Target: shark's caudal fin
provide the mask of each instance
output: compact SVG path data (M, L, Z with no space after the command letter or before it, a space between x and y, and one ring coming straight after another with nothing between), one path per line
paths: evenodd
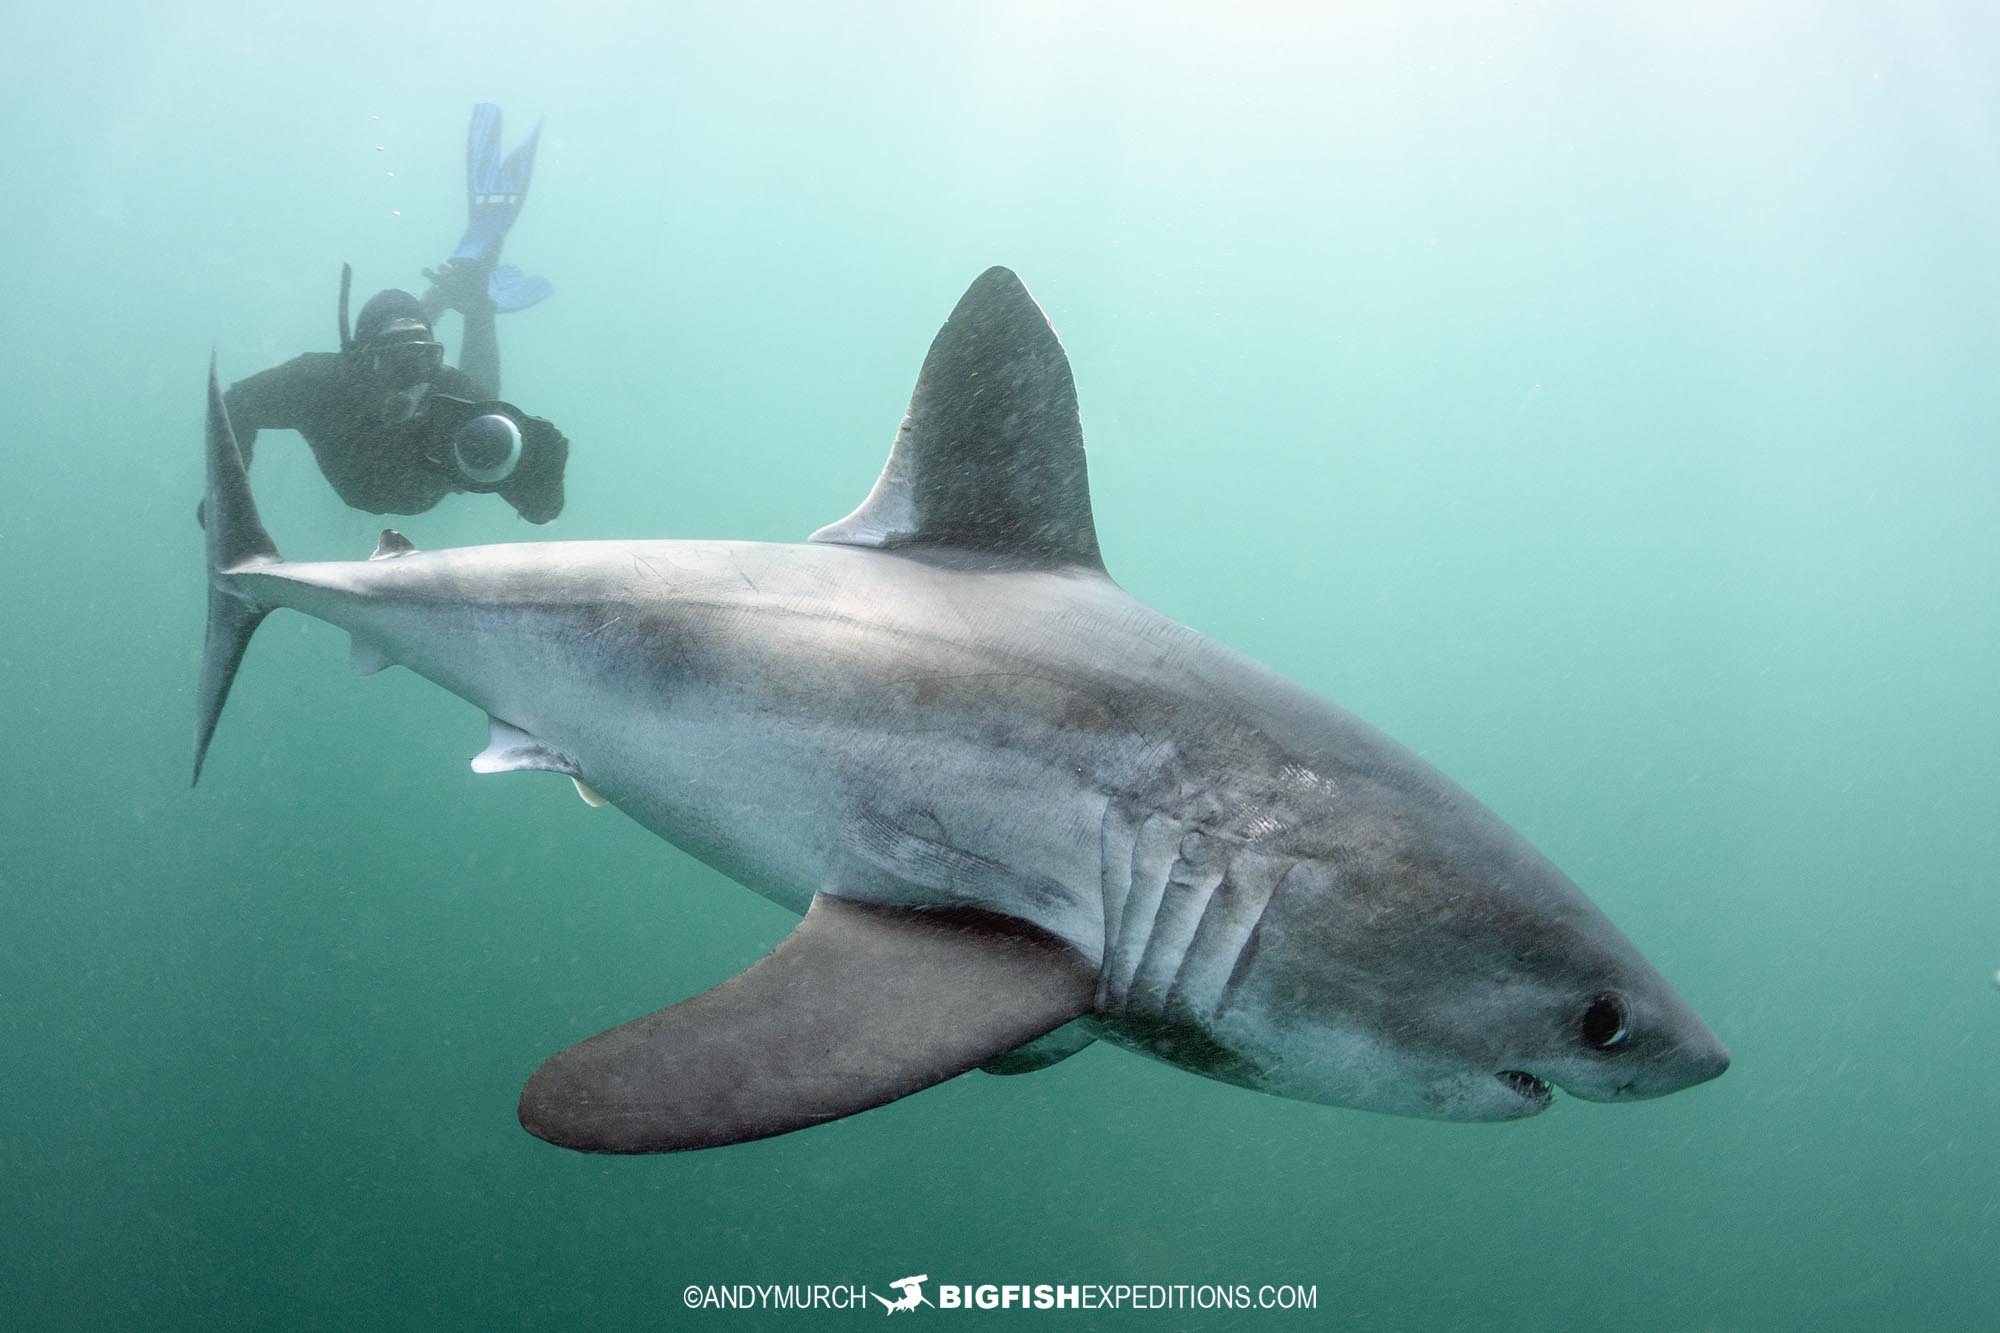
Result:
M812 541L874 547L941 546L1022 557L1054 565L1104 571L1091 512L1084 446L1073 379L1065 353L1043 312L1014 273L996 266L975 280L933 342L886 467L866 501L852 515L815 533Z
M219 716L252 633L271 608L258 604L238 588L231 575L246 567L278 561L279 556L258 515L218 381L213 355L209 376L206 428L206 464L205 533L209 591L207 628L198 697L193 780L197 784Z
M820 894L794 932L769 955L735 978L697 996L579 1043L545 1061L523 1090L519 1119L530 1132L562 1147L606 1153L664 1152L725 1145L785 1133L888 1103L964 1072L1090 1011L1095 997L1096 971L1067 947L1026 927L981 915L860 905Z

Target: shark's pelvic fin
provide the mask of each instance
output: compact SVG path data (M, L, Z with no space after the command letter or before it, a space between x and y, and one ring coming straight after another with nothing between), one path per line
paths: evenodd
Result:
M406 536L392 528L386 528L381 531L377 546L368 558L372 561L390 559L417 553L418 549Z
M257 565L279 562L280 557L262 523L251 494L240 450L229 420L212 353L207 398L206 433L206 491L203 509L209 589L207 627L198 693L193 782L197 783L221 712L253 632L272 608L257 603L232 576Z
M886 467L866 501L852 515L815 533L812 541L872 547L939 546L1029 558L1040 562L1103 571L1090 504L1085 454L1073 378L1066 356L1044 313L1014 273L996 266L974 281L932 344Z
M551 1143L588 1152L637 1153L705 1148L777 1135L879 1106L953 1077L1090 1011L1096 972L1068 947L1022 924L986 914L860 905L821 894L792 934L769 955L736 978L697 996L579 1043L545 1062L524 1088L519 1113L524 1128Z
M477 774L525 771L548 771L561 773L578 779L581 769L573 758L543 743L524 731L498 718L489 716L489 742L485 749L472 759L471 766Z

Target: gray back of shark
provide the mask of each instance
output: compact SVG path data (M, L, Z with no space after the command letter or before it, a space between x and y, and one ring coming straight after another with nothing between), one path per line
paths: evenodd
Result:
M774 953L728 983L559 1052L526 1085L521 1122L550 1142L594 1152L676 1151L779 1134L887 1102L981 1065L1000 1073L1044 1067L1100 1037L1213 1078L1304 1100L1448 1120L1511 1120L1546 1108L1552 1083L1591 1101L1655 1097L1717 1076L1729 1057L1697 1015L1577 888L1512 829L1429 765L1354 717L1128 596L1104 572L1094 530L1073 379L1048 320L1012 273L996 267L975 281L933 344L886 468L861 509L802 544L670 541L518 544L423 553L392 532L367 562L282 562L258 518L212 372L208 431L210 619L199 706L196 776L250 633L272 608L293 607L349 630L358 672L405 665L488 712L493 734L476 770L549 770L804 918Z

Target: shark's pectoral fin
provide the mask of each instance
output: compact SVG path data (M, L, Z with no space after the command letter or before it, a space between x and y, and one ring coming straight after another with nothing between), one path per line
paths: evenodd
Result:
M984 913L877 907L819 895L791 936L749 970L707 992L579 1043L549 1059L528 1082L519 1105L522 1126L548 1142L583 1151L626 1153L673 1151L724 1145L777 1135L879 1106L953 1077L1090 1011L1096 987L1096 971L1066 946L1024 924Z
M1093 1044L1097 1037L1083 1022L1073 1021L1045 1035L982 1063L980 1067L983 1072L996 1075L1012 1075L1036 1072L1057 1064Z

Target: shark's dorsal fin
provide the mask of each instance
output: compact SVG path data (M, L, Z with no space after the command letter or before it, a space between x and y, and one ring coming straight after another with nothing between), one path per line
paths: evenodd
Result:
M416 553L418 549L409 539L400 532L392 528L386 528L381 531L376 548L367 559L374 561L396 558Z
M1045 315L1014 272L995 266L973 283L933 342L885 468L866 501L852 515L815 533L812 541L882 548L933 546L1021 557L1052 565L1103 571L1091 510L1084 447L1072 374L1064 351Z

